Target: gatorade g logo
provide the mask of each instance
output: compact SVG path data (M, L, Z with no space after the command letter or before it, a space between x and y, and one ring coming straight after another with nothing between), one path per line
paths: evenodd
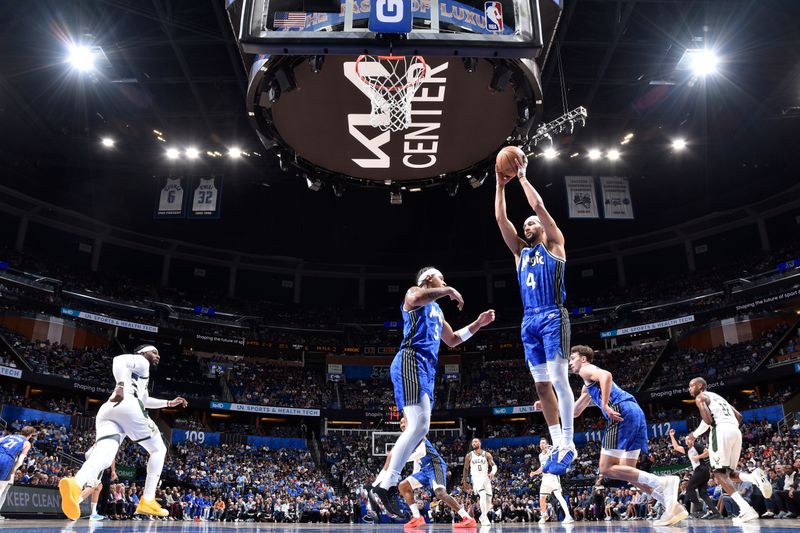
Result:
M396 23L402 21L404 14L403 0L376 0L376 16L378 21L386 23Z
M485 1L486 29L493 32L503 32L503 21L502 4L498 1Z
M370 8L369 19L369 31L384 34L392 34L409 33L412 28L412 12L411 0L372 0Z

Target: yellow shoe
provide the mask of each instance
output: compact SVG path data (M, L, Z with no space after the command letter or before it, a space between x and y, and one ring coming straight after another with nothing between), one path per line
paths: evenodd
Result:
M62 512L71 520L76 520L80 518L81 513L79 503L79 499L81 491L73 477L62 478L59 482L59 490L61 497L61 504Z
M135 514L140 514L156 516L163 517L167 517L169 514L169 512L161 507L155 500L146 500L142 498L136 508Z

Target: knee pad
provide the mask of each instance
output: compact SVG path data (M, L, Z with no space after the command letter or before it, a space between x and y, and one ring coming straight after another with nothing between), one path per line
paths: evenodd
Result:
M551 379L547 363L543 363L535 365L529 364L529 369L533 378L535 383L551 382Z

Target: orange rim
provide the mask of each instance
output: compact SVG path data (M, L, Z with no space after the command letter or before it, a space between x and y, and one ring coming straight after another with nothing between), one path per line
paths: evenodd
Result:
M362 61L363 61L370 56L364 55L360 55L357 59L355 67L356 75L360 78L362 82L374 89L379 90L385 90L389 92L397 92L418 84L424 77L427 71L427 64L422 56L409 56L413 59L414 58L422 64L422 69L418 78L412 82L400 86L392 87L386 87L376 83L371 82L367 77L360 74L359 67ZM407 56L384 55L386 56L375 56L379 61L397 61L406 59Z

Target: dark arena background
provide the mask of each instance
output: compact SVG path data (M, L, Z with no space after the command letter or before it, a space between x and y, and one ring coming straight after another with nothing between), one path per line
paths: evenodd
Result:
M214 529L417 529L673 531L789 531L800 523L800 1L780 0L38 0L0 3L0 529L29 532L196 532ZM548 465L568 452L568 439L540 458L541 440L556 435L541 411L588 387L610 387L611 382L570 373L569 382L535 384L525 357L543 343L559 369L574 345L587 345L617 386L601 410L594 401L574 419L575 457L559 481ZM388 452L406 457L411 434L436 449L399 472L399 481L428 472L454 498L453 509L425 482L405 500L391 490L396 480L382 471ZM638 404L643 414L636 479L607 464L631 430L608 413ZM497 175L495 155L508 145L527 153L527 179ZM476 491L481 465L474 437L497 465L490 497ZM556 333L521 334L520 323L548 311ZM542 243L515 266L498 223L512 248ZM402 438L396 390L404 396L410 427ZM718 458L741 433L738 463ZM522 224L535 210L543 221L538 236ZM692 445L690 433L708 419L714 425ZM494 203L505 195L510 228ZM706 392L689 391L692 378L704 378ZM434 405L427 419L421 385ZM643 479L663 489L639 490Z

